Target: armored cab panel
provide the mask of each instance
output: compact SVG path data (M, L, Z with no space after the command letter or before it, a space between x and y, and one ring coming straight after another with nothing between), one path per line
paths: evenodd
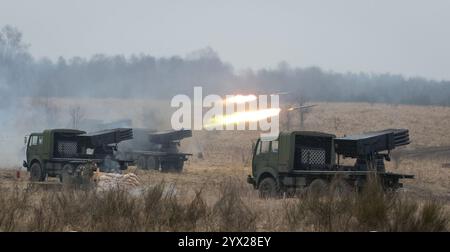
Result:
M335 137L335 135L325 133L317 132L299 131L301 132L295 132L291 135L294 139L293 168L293 170L328 170L334 163L333 140Z
M82 144L86 145L86 142L80 143L79 136L87 132L77 130L67 129L53 129L55 130L50 130L53 142L52 143L52 158L63 158L76 157L81 151L80 149ZM45 130L44 133L45 135Z

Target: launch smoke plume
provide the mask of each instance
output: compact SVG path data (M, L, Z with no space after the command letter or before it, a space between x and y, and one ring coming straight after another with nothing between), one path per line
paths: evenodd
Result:
M55 61L45 58L37 59L28 52L29 45L23 41L21 31L11 26L4 26L0 31L0 154L4 164L18 165L23 157L23 136L31 132L56 127L80 127L87 122L109 122L126 118L132 119L134 126L152 128L169 127L169 120L165 115L170 113L161 109L171 105L160 101L168 101L173 95L181 93L191 95L194 86L203 86L205 93L226 94L269 94L282 91L293 94L282 98L285 102L300 94L307 100L336 102L345 101L394 103L450 106L450 82L429 80L421 78L405 78L399 75L388 74L342 73L326 72L317 67L301 68L293 68L284 63L272 69L248 70L237 73L230 64L224 62L210 47L192 53L186 57L176 56L161 59L150 55L139 54L128 56L99 54L89 58L74 57L69 59L61 57ZM156 115L154 119L149 119L149 115Z

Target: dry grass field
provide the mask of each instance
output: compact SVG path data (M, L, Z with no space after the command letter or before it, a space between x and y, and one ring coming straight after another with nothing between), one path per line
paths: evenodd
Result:
M139 176L144 191L138 191L123 195L119 192L101 196L91 192L63 192L44 191L30 194L29 198L21 191L15 195L11 187L26 188L26 173L22 171L22 179L15 179L15 170L0 169L0 204L12 201L25 202L15 208L29 208L36 218L40 217L41 221L28 219L27 212L16 211L8 212L3 206L0 210L0 230L87 231L98 230L153 231L158 230L221 231L246 230L269 231L341 231L364 230L411 231L421 230L426 231L448 230L450 206L450 169L441 164L450 163L450 153L414 158L404 158L397 164L387 162L387 170L415 175L415 180L404 180L405 187L395 195L382 195L372 190L362 194L345 197L326 196L319 200L308 196L282 199L259 199L257 194L245 180L251 172L251 145L260 133L249 131L202 131L193 133L193 137L182 142L181 150L195 154L186 164L183 172L178 174L143 171L132 167L126 172L133 172ZM450 145L450 108L356 103L318 103L305 117L304 130L323 131L340 135L390 128L409 128L412 142L406 149ZM168 103L139 101L131 102L110 99L102 102L114 113L105 114L100 111L87 114L88 118L102 118L119 119L127 116L132 117L138 127L146 127L146 114L161 106L160 113L151 113L160 122L158 127L167 127ZM68 202L82 202L81 197L87 202L104 202L109 206L87 205L74 209ZM290 129L299 129L298 115L293 111ZM285 127L286 115L280 114L281 127ZM93 101L78 102L87 108ZM115 204L106 202L107 197L119 202ZM62 108L72 106L73 101L68 101ZM113 219L98 217L103 213ZM54 215L50 215L48 209L53 209ZM12 223L8 218L16 218ZM378 211L367 210L374 208Z

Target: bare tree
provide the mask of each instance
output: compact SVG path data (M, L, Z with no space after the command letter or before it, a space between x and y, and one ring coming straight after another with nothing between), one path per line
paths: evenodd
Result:
M302 95L298 95L298 96L296 99L299 105L298 105L299 107L298 112L299 110L300 125L300 129L304 130L304 122L306 115L310 111L309 108L304 108L306 102L306 98Z
M53 127L55 127L51 125L54 125L58 117L59 112L59 108L55 103L51 101L51 100L47 95L43 101L43 105L46 118L47 125Z
M9 57L15 57L22 54L26 53L27 48L29 47L28 45L23 43L22 40L22 33L15 27L9 25L5 25L0 31L0 55L2 58Z
M79 107L81 106L75 106L70 109L70 113L72 125L73 130L74 129L78 129L80 125L80 124L84 119L85 114L83 110Z

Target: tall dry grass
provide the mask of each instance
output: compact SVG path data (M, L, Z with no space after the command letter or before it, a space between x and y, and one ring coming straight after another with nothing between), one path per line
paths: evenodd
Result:
M226 178L219 186L219 193L212 202L206 201L204 189L195 189L193 196L188 198L179 196L174 185L162 182L152 187L138 191L126 191L119 188L103 192L66 188L58 191L46 190L23 191L17 187L0 189L0 231L160 231L448 231L450 218L442 204L437 201L418 202L396 193L385 193L377 183L370 183L360 192L337 192L330 187L328 191L320 195L309 193L305 193L294 198L265 200L253 198L246 194L241 184Z
M157 185L140 191L126 191L119 188L102 192L69 188L65 188L59 191L36 190L30 191L22 190L17 187L12 190L1 187L0 194L0 231L42 231L46 232L57 231L251 231L256 230L256 215L242 200L237 186L233 184L225 185L221 190L220 196L213 205L208 205L204 199L202 190L195 191L195 196L190 199L184 199L178 196L174 187L163 182Z
M376 179L369 179L361 192L336 193L336 190L332 186L325 192L320 195L314 194L309 194L303 195L291 201L284 202L284 210L285 222L291 231L303 231L307 230L322 231L387 231L410 232L420 231L425 232L430 232L449 231L450 216L442 203L436 200L429 200L425 202L419 202L410 198L405 195L394 192L386 192L381 185Z

